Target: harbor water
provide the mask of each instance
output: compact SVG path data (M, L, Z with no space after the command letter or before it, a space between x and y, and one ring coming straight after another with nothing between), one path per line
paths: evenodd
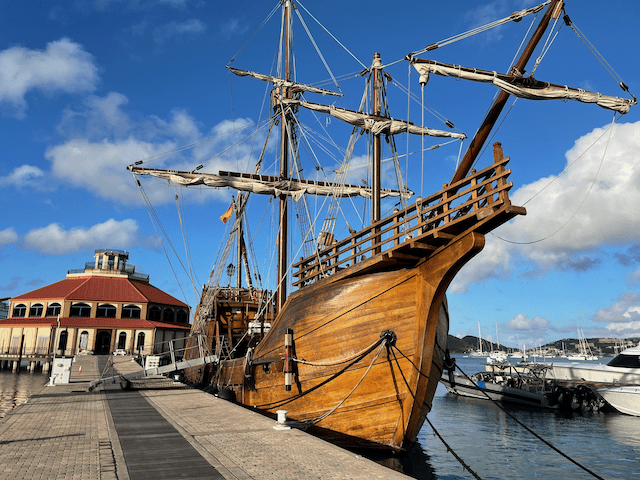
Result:
M40 391L49 380L49 377L41 373L31 373L24 371L24 367L20 373L12 373L11 370L0 370L0 421L9 412L17 406L26 402L30 396Z
M541 442L490 401L460 397L450 394L440 384L433 402L433 408L428 418L453 451L482 479L508 479L555 478L578 479L595 478ZM554 410L538 410L514 406L504 406L508 412L568 456L599 476L608 480L634 478L640 466L640 417L633 417L611 412L584 412L565 413ZM414 478L456 480L475 478L460 465L435 434L426 421L415 447L407 455L373 459ZM48 376L41 374L22 371L19 375L3 369L0 373L0 418L41 390L48 381ZM472 374L484 369L483 359L455 355L458 364L465 373ZM604 364L609 359L600 359Z
M577 479L597 478L574 464L546 445L517 423L489 400L466 398L451 394L440 384L433 402L433 407L428 418L453 451L482 479L508 479L556 478ZM559 450L597 475L608 480L635 478L640 466L640 417L633 417L610 411L565 413L555 410L543 410L500 404L513 416ZM418 479L474 479L473 475L467 472L434 434L432 429L426 421L418 437L419 448L401 461L404 473ZM459 354L454 356L461 369L469 375L484 371L484 359L476 357L465 358ZM593 363L607 363L611 358L605 358Z

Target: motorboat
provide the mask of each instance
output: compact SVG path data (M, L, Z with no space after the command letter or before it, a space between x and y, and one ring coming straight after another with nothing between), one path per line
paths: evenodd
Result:
M605 401L617 410L622 413L635 416L640 416L640 385L635 386L624 386L598 389L598 393L603 397Z
M487 370L470 376L461 373L444 371L440 381L451 394L481 399L489 399L497 401L543 408L551 407L554 402L552 389L544 379L544 373L550 366L537 364L525 365L516 365L509 363L495 363L486 365Z
M593 382L620 384L640 384L640 344L624 350L614 357L608 364L562 363L554 363L545 373L547 379Z

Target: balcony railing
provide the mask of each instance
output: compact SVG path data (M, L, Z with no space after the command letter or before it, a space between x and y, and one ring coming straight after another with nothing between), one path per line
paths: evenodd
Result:
M515 206L507 214L508 218L493 222L491 217L503 206L510 205L508 194L513 184L506 181L511 171L504 168L510 159L502 157L502 151L499 145L494 153L495 161L491 166L477 172L473 170L467 177L424 199L419 197L414 204L383 219L341 241L337 241L328 247L294 264L293 276L299 279L292 284L301 288L379 254L397 252L397 258L423 258L458 235L475 227L482 233L486 233L515 215L524 213L524 209Z

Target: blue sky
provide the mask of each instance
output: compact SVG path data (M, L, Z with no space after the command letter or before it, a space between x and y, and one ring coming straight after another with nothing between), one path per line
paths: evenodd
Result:
M97 247L129 250L131 263L150 276L153 284L193 305L212 267L226 228L218 219L230 203L231 191L185 191L143 179L143 186L172 241L160 241L127 165L198 141L196 148L156 160L144 166L191 168L205 162L208 171L244 169L256 156L255 147L247 143L218 157L213 154L233 142L219 135L258 121L265 88L258 80L231 77L225 67L235 55L234 67L270 73L280 24L278 13L262 29L258 28L278 2L209 2L197 0L100 0L60 2L3 2L0 35L0 183L3 213L0 228L0 298L15 296L62 279L68 269L82 268ZM589 336L640 336L640 109L636 106L612 127L612 112L576 102L536 102L517 100L492 141L500 141L511 160L512 201L529 212L488 235L486 249L459 273L449 290L452 335L477 334L479 321L485 336L494 339L497 322L501 343L515 346L518 338L529 346L574 336L578 326ZM362 80L353 76L379 51L393 80L421 98L417 77L401 60L406 54L537 3L532 1L395 2L306 1L299 10L318 44L334 75L352 74L339 82L344 95L335 105L357 109ZM640 92L637 47L640 43L640 8L636 1L571 1L565 8L574 23L636 95ZM563 26L536 71L537 79L624 97L624 93L568 26ZM533 16L513 23L420 56L488 70L506 71ZM426 103L472 137L495 93L495 87L433 77L423 92ZM429 194L451 178L460 144L451 144L430 152L411 160L408 174L413 192ZM313 84L329 77L299 22L295 25L298 81ZM389 86L393 116L421 123L420 106L398 88ZM256 251L265 253L273 227L260 213L253 214ZM307 8L350 52L343 51L306 12ZM260 255L261 273L267 284L274 271L267 269L269 255ZM185 251L190 252L195 288L171 248L188 270ZM424 125L443 129L442 124L427 111ZM406 151L407 139L396 138L401 155ZM182 202L179 217L174 195ZM322 117L322 129L332 124ZM346 145L347 136L335 138ZM480 159L490 161L490 151Z

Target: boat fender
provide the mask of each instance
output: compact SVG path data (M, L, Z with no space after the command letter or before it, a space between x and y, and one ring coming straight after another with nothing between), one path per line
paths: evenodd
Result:
M252 348L248 348L246 353L245 356L243 368L245 378L251 378L252 376Z
M456 367L456 363L455 358L451 358L449 349L447 347L445 354L443 365L444 369L448 372L449 381L452 387L455 387L455 381L454 372Z
M285 348L284 370L285 380L285 387L286 391L291 391L291 387L293 382L293 330L289 328L286 331L284 340Z

